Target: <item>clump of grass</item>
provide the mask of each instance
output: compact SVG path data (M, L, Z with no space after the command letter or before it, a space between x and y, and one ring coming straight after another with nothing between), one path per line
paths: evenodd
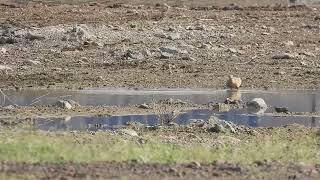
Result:
M202 162L211 162L215 160L226 160L234 162L248 163L260 160L276 160L284 162L301 162L320 163L319 144L318 138L315 133L307 134L291 139L283 137L287 134L284 130L276 130L267 138L262 138L258 136L251 137L242 141L236 145L226 143L222 146L217 146L205 144L200 142L187 145L176 143L170 143L162 141L160 136L146 132L140 135L147 143L143 143L137 138L103 132L92 135L85 133L59 133L47 133L24 131L17 132L9 131L0 134L0 161L8 161L41 162L47 161L50 162L59 162L70 161L81 162L104 161L109 161L113 160L117 161L136 160L144 162L155 162L164 163L187 162L195 161ZM209 134L207 138L213 138Z

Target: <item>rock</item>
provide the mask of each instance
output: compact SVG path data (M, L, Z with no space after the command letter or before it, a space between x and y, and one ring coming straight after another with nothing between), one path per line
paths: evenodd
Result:
M6 54L7 50L5 48L1 48L0 51L2 54Z
M240 54L241 55L245 54L245 52L241 50L239 50L232 48L228 48L227 51L235 54Z
M255 98L253 99L249 102L247 104L248 109L250 113L263 114L266 110L268 107L264 100L261 98Z
M4 109L8 110L12 110L16 108L15 107L14 105L7 105L9 106L5 106Z
M267 32L262 32L261 35L271 35L271 33Z
M86 25L80 25L82 26L76 25L78 26L75 26L68 32L70 37L67 39L70 41L89 41L94 39L94 36L84 29L87 29Z
M189 53L185 50L181 50L175 47L172 47L168 46L166 47L161 47L160 50L162 53L175 54L186 54Z
M151 109L150 106L145 103L144 103L140 105L139 104L139 108L146 109Z
M41 62L34 60L26 60L26 62L30 65L41 65Z
M4 65L0 65L0 70L12 70L12 68L8 66Z
M17 42L17 40L13 37L5 37L1 36L0 39L0 44L12 44Z
M220 136L213 142L217 145L228 145L228 144L232 145L236 145L240 143L241 141L242 140L229 136Z
M213 127L208 128L208 130L209 132L222 133L226 132L226 129L223 127L224 126L218 123L216 124L214 124Z
M294 44L294 42L292 41L289 41L282 43L286 46L293 46Z
M129 50L128 49L124 55L124 57L128 59L128 58L140 60L144 59L144 55L141 53L137 51Z
M139 136L136 131L129 129L120 129L119 132L125 135L128 135L134 137L139 137Z
M161 47L160 50L162 52L170 54L178 54L179 52L179 50L175 47Z
M160 58L167 59L171 58L172 56L173 58L173 54L168 53L164 52L161 52L161 54Z
M299 55L301 55L309 57L316 57L316 55L310 52L300 52Z
M143 50L141 51L142 55L143 55L147 57L153 56L152 55L152 53L148 50Z
M233 128L234 124L233 123L225 121L221 121L221 125L222 123L226 129L227 129L232 133L236 133L236 131L234 127Z
M204 25L196 25L194 28L194 30L197 30L202 31L206 30L206 26Z
M167 38L171 40L175 40L180 39L180 34L178 33L173 33L167 36Z
M200 47L199 48L205 49L209 49L210 47L210 45L208 44L202 43Z
M60 108L67 109L69 110L73 108L72 106L68 101L64 100L59 100L58 103L57 101L55 105Z
M275 111L278 113L288 113L289 111L287 107L275 107Z
M233 90L234 89L239 89L241 85L242 81L241 78L237 77L233 77L233 75L230 75L228 80L227 81L227 87Z
M303 66L307 66L308 65L306 61L302 61L299 63Z
M282 54L277 54L273 56L272 55L272 59L294 59L295 57L295 55L287 53L280 53Z
M28 32L25 37L27 39L31 41L36 40L40 40L45 39L45 37L40 35L33 34L29 32Z
M287 73L283 71L279 71L274 73L277 75L283 75Z

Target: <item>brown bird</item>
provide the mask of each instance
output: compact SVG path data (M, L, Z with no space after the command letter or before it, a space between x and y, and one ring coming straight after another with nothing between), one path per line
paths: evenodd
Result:
M233 90L234 89L239 89L241 85L242 81L241 78L237 77L232 77L234 76L230 75L228 80L227 83L227 87Z

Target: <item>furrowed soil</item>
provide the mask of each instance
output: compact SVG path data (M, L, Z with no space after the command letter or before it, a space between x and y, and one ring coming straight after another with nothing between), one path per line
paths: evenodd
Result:
M0 0L0 89L43 88L81 89L91 87L139 89L146 88L208 88L223 89L229 74L243 79L242 88L275 89L279 88L300 89L318 89L320 72L320 23L319 8L309 6L287 7L287 1L246 1L241 4L227 5L233 1L162 1L86 1L18 1ZM0 161L0 177L5 178L18 179L22 178L33 179L78 179L82 178L119 179L180 179L275 179L320 179L320 162L293 162L263 159L245 164L222 160L206 163L174 163L170 164L146 163L133 161L75 162L66 161L60 162L38 162ZM36 115L99 114L146 113L153 111L134 107L78 107L72 111L51 107L17 107L13 109L1 108L1 116L7 116L11 121L16 116L27 117ZM290 127L286 135L290 140L302 135ZM177 136L187 142L184 132L176 131L172 136ZM240 133L233 136L240 139L244 136ZM302 132L309 132L310 128L302 128ZM207 132L202 135L208 138L212 135ZM200 106L190 106L185 108L203 108ZM267 127L257 131L270 131Z

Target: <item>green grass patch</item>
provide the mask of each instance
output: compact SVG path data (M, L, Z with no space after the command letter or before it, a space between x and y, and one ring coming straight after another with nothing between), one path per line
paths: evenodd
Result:
M288 138L285 130L275 130L272 134L266 137L252 136L242 138L240 142L236 144L222 141L222 145L218 145L210 144L214 137L207 132L208 136L201 136L202 140L188 143L168 143L162 139L163 135L152 132L142 132L140 137L147 142L141 145L139 138L129 137L124 135L102 132L92 135L85 133L79 133L75 134L71 133L49 133L26 131L12 132L14 131L5 131L0 134L0 161L8 161L41 162L59 162L70 161L81 162L104 161L109 161L113 160L117 161L136 160L143 162L152 162L167 163L196 161L203 162L211 162L215 160L225 160L243 163L248 163L259 160L277 160L285 162L303 162L320 163L319 140L315 133L311 133L297 136L293 138ZM230 135L236 138L238 137L234 135Z

